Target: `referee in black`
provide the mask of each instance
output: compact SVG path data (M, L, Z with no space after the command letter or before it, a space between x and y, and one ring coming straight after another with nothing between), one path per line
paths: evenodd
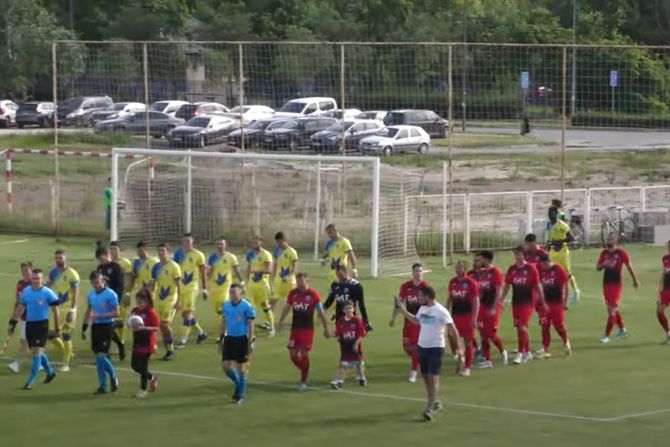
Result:
M338 321L344 314L344 308L347 301L353 302L355 310L362 317L367 333L373 329L369 322L366 308L364 300L364 292L363 287L358 280L349 276L347 266L341 265L336 268L337 280L332 283L328 296L323 306L326 310L331 307L334 302L336 306L333 320Z
M96 251L95 255L99 262L99 264L96 270L102 273L105 278L107 286L116 293L120 301L124 295L124 282L125 274L120 265L111 260L111 255L107 247L99 247ZM123 361L126 355L125 350L125 344L114 330L111 338L118 348L119 360ZM115 328L125 323L117 320L115 323Z

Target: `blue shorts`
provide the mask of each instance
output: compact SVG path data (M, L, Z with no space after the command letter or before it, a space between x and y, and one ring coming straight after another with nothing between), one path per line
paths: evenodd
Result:
M424 348L418 345L418 352L421 374L425 376L426 374L437 375L441 374L441 370L445 349L443 348Z

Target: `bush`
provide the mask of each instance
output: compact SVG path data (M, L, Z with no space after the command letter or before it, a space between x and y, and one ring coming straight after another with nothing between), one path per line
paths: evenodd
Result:
M571 126L592 127L608 127L631 128L647 128L651 129L666 128L670 128L670 115L629 114L605 112L586 111L576 113L571 119Z

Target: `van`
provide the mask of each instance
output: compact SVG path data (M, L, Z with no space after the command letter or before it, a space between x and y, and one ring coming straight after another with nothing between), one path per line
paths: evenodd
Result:
M337 109L337 103L334 98L324 97L309 97L303 98L293 99L287 102L275 115L275 117L289 117L312 116L321 116L326 115L328 111Z

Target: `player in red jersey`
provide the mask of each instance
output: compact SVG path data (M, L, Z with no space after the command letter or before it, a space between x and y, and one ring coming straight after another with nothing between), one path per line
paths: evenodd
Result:
M355 316L355 304L349 300L344 303L344 314L336 323L336 329L332 335L337 338L340 345L340 360L338 373L336 377L331 383L332 388L338 390L342 388L346 374L346 370L350 367L356 367L358 381L360 386L367 386L367 380L365 376L363 353L362 355L362 341L366 334L365 325L362 319Z
M466 263L463 261L458 261L455 267L456 276L449 281L448 288L448 295L446 304L446 308L450 311L459 334L464 341L465 351L464 367L460 372L461 375L466 377L470 375L471 368L474 352L474 346L473 341L475 328L479 311L479 293L477 282L472 278L466 275Z
M307 273L301 272L296 275L296 287L290 291L283 308L279 322L279 327L281 328L288 314L292 309L292 322L288 347L291 360L300 371L300 380L298 388L301 392L305 389L310 366L309 353L312 347L314 332L314 312L316 311L323 327L323 333L326 338L330 337L325 313L318 292L309 287Z
M603 280L603 294L608 313L608 317L604 336L600 339L601 343L607 343L611 340L609 337L615 323L620 328L616 337L625 337L627 334L621 314L619 310L619 304L622 292L623 285L622 274L622 267L625 265L633 281L633 286L637 288L639 283L627 252L617 245L619 236L617 232L612 232L607 236L606 243L606 247L600 254L597 264L597 271L604 271Z
M535 234L531 233L525 236L524 251L524 257L527 263L534 265L538 270L541 263L542 263L541 258L543 254L547 254L547 250L537 245L537 238Z
M468 276L472 277L478 284L480 306L477 318L477 325L481 338L482 360L478 367L484 369L493 367L490 355L490 344L493 343L501 354L503 366L508 364L508 355L497 332L502 305L502 292L503 274L497 267L492 264L494 253L488 250L482 250L475 257L475 268L468 272Z
M530 341L528 331L528 324L534 308L534 304L538 299L542 308L546 311L546 304L544 300L544 296L537 269L533 265L526 262L522 247L518 247L513 250L515 262L507 271L503 293L503 299L507 294L509 289L512 288L512 309L514 324L517 330L518 344L518 351L512 363L516 364L527 363L533 359L530 350Z
M567 297L569 277L566 271L559 265L551 261L548 254L545 253L540 256L541 263L539 267L540 280L542 284L544 295L548 308L546 311L539 314L542 333L542 349L536 354L541 358L550 358L551 356L549 349L551 341L551 326L553 326L563 342L564 352L568 357L572 352L568 338L567 330L564 325L564 312L567 307Z
M416 263L412 265L412 279L403 283L400 287L399 296L400 300L404 303L405 307L410 314L415 315L422 304L419 298L420 288L429 284L423 279L424 269L422 264ZM420 326L416 325L405 319L403 324L402 341L402 345L404 350L411 359L411 367L408 379L409 383L416 383L419 368L418 347L418 339L420 330ZM396 318L399 312L395 306L388 326L394 327Z
M158 376L148 371L149 359L156 349L156 334L160 329L160 320L158 314L153 308L153 301L150 293L146 289L142 289L136 294L137 306L131 311L131 315L136 315L141 317L143 322L141 326L133 328L133 348L131 360L131 368L140 375L140 388L135 397L139 399L147 399L147 385L151 392L155 392L158 385Z
M665 312L670 304L670 241L668 241L666 245L669 254L664 255L662 259L663 272L662 272L659 290L659 295L657 305L657 318L663 329L666 337L665 339L665 343L670 343L670 331L667 318Z
M19 373L21 366L30 355L30 351L26 337L26 329L25 312L20 316L19 327L19 338L20 346L17 360L16 360L7 366L12 372ZM19 297L25 288L31 285L32 269L32 262L24 262L20 264L21 278L16 284L15 305L15 309L18 304Z

